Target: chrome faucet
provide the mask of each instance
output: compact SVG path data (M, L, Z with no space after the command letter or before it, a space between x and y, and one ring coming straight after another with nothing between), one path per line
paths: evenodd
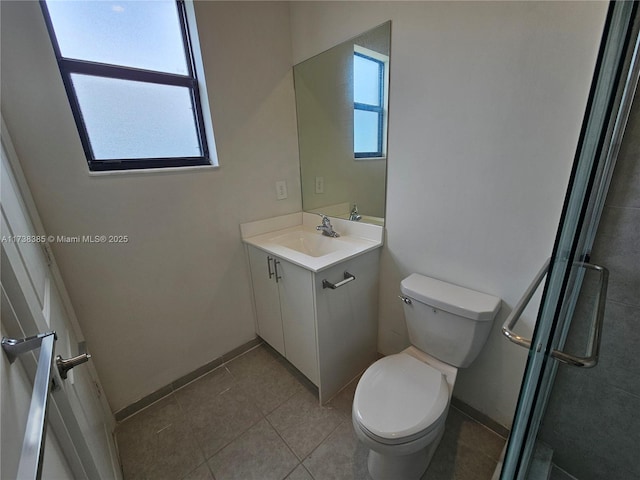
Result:
M322 232L322 235L335 238L341 236L336 232L334 231L329 218L326 215L318 213L322 218L322 225L317 226L315 229Z
M354 204L352 209L350 213L349 220L354 221L359 221L363 218L362 217L358 212L357 204Z

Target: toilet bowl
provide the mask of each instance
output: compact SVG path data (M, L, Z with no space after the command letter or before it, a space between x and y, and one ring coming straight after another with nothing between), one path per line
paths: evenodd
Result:
M360 379L354 398L352 420L356 434L362 443L369 448L368 468L373 480L406 479L420 478L431 459L444 432L444 426L458 369L437 360L412 346L400 353L384 357L370 366Z
M369 473L374 480L406 480L419 479L426 470L442 437L458 368L467 366L475 359L485 342L501 302L498 298L414 273L401 282L401 287L411 346L399 353L382 358L370 366L362 376L356 389L352 411L352 421L357 437L369 449L368 464Z

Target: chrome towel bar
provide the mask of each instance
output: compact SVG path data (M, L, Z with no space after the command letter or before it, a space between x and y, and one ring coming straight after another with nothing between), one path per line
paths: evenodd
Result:
M18 340L6 338L2 338L2 347L12 364L19 355L40 347L40 352L34 382L34 386L31 398L24 439L16 477L20 479L40 479L42 474L42 465L44 453L44 443L45 439L47 407L51 382L51 370L54 352L54 344L57 337L54 331L49 332Z
M322 282L323 289L329 288L332 289L336 289L356 279L356 277L348 272L346 270L344 273L344 280L341 281L335 284L332 283L325 279Z
M590 368L595 366L598 362L605 308L609 273L605 267L584 262L575 262L574 266L588 269L598 272L600 276L599 282L598 295L591 324L588 346L589 354L584 358L555 349L551 351L551 356L564 363L578 367ZM531 348L531 339L517 335L512 330L520 318L524 310L544 277L547 273L550 265L550 258L545 263L503 324L502 332L510 341L526 348Z

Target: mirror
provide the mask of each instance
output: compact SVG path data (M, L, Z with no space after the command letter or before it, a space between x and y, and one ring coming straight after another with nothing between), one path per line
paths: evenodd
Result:
M294 75L300 157L303 210L358 221L383 225L385 210L387 133L390 42L391 21L384 24L294 66ZM351 213L357 205L357 214Z

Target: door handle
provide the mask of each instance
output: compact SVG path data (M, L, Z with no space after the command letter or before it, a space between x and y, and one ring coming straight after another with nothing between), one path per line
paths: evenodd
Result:
M268 272L269 279L271 279L273 277L273 273L271 269L271 262L273 259L269 256L267 256Z
M589 353L585 358L554 349L550 353L553 358L572 366L588 368L594 367L598 361L604 316L609 272L605 267L585 262L577 262L573 265L596 271L600 274L599 291L591 325L588 347ZM503 325L502 332L510 341L526 348L531 348L531 339L525 338L515 334L512 330L539 285L549 269L550 259L547 260Z
M63 379L67 379L68 371L75 367L79 365L87 362L91 357L91 355L87 353L83 353L79 355L68 359L63 359L60 355L56 356L56 365L61 378Z
M274 263L275 275L276 283L279 283L279 280L283 277L279 275L278 270L278 266L280 263L280 261L278 259L274 258Z

